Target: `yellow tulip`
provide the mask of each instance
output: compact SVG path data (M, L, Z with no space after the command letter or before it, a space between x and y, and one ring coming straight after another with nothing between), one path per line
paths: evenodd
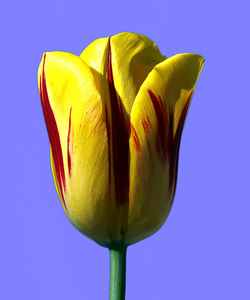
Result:
M157 47L152 41L143 35L131 33L121 33L109 38L102 38L95 41L86 48L80 56L62 52L50 52L44 54L38 72L38 80L40 95L51 147L51 164L56 188L66 214L75 227L101 245L111 248L119 244L130 245L151 235L161 227L170 212L174 197L177 178L178 154L182 130L192 95L204 61L201 56L194 54L179 54L169 58L162 56Z

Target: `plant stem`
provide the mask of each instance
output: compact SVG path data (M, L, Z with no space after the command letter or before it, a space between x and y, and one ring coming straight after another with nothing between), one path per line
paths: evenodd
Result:
M124 245L118 249L109 249L110 257L110 289L109 300L125 300L125 292L126 270L126 254L127 246Z

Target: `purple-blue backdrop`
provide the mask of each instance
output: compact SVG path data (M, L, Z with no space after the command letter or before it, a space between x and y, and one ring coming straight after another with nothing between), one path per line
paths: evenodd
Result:
M250 275L249 212L250 208L249 185L249 92L249 9L247 1L200 1L196 0L182 1L93 1L47 1L4 1L0 7L1 49L0 73L1 77L1 193L0 241L0 299L6 300L95 299L108 299L109 279L109 261L108 250L99 246L79 233L70 223L64 213L56 193L50 168L49 155L49 143L41 108L37 85L37 70L43 52L57 50L79 54L92 40L124 31L138 32L146 35L156 42L162 52L168 57L180 52L191 52L203 55L206 60L192 102L183 132L180 153L178 183L174 205L166 223L155 235L129 248L127 258L127 300L232 299L250 299L249 280Z

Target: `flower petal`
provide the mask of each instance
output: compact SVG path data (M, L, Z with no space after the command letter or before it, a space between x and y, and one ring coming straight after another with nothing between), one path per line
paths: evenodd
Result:
M155 232L163 223L167 217L171 208L174 196L177 177L178 155L181 134L185 118L193 91L203 64L203 57L193 54L178 54L160 63L151 71L141 87L136 98L132 108L131 117L130 156L130 171L129 214L127 240L131 243L144 238Z
M109 45L109 40L110 38L106 37L108 38L100 38L96 40L86 47L82 53L81 52L80 58L84 60L86 64L90 65L89 66L100 74L105 76L107 78L106 70L107 70L108 55Z
M78 229L98 241L108 241L112 239L109 228L113 226L110 215L114 206L110 200L108 147L107 132L103 100L106 96L105 89L101 93L96 87L96 81L102 82L102 78L94 75L89 66L80 58L72 54L60 52L45 53L39 68L38 74L39 86L43 109L50 140L52 152L52 168L56 186L66 212L70 219Z
M127 113L130 115L133 103L141 85L154 66L160 62L166 59L166 57L162 56L156 44L151 41L150 39L143 35L134 33L124 32L111 37L112 69L113 67L114 84L117 92L121 99Z
M103 75L108 76L105 72L108 53L109 42L111 54L114 83L115 88L118 95L121 99L122 103L127 114L130 115L131 109L137 93L142 83L154 66L165 59L166 57L161 55L161 54L155 43L145 36L133 33L126 32L115 35L110 38L102 38L97 40L92 43L84 50L80 56L87 64Z

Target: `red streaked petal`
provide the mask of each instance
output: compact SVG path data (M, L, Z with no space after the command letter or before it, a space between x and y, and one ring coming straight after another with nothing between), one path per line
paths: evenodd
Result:
M59 133L53 111L50 104L47 89L45 71L45 67L46 53L44 57L42 73L40 77L40 95L44 116L48 133L52 151L58 182L59 187L64 206L67 211L67 208L64 197L65 187L65 176L63 160L63 156L61 146Z
M131 124L131 132L135 145L137 151L141 150L140 149L140 144L138 136L134 127L132 123Z
M188 108L190 104L192 95L193 94L193 90L192 89L190 93L182 111L181 115L176 132L173 140L170 144L171 157L170 162L170 180L169 185L172 189L172 187L176 188L176 184L174 184L177 180L178 162L179 156L179 150L182 132L187 114ZM173 126L173 121L171 121L172 126ZM173 132L173 127L170 131ZM176 190L172 191L175 192L175 191Z
M128 127L126 123L125 117L120 98L117 95L114 84L112 67L111 56L111 46L109 41L108 62L108 77L110 100L110 116L107 112L107 107L106 110L106 120L108 136L109 144L109 164L111 164L111 157L110 153L112 153L113 162L114 182L115 189L116 203L121 205L128 202L129 173L128 156L129 158L129 138ZM110 179L111 181L111 175L109 175ZM112 168L110 167L110 173Z
M159 154L159 156L164 166L166 166L168 155L169 146L168 148L168 142L171 138L169 130L169 120L166 109L165 105L160 96L157 97L149 88L148 92L149 96L154 108L155 114L157 119L158 127L156 139L157 145L157 150Z
M71 106L69 117L69 125L68 129L67 144L67 151L68 165L69 177L71 174L71 155L69 147L70 145L71 128L71 118L72 108Z
M177 170L179 153L179 149L181 137L182 132L187 112L191 99L194 90L191 91L182 111L181 115L175 135L173 134L174 116L174 110L170 105L167 109L159 95L158 97L151 91L153 90L148 90L149 95L154 108L158 125L157 136L156 135L157 145L157 149L158 153L163 165L169 164L169 188L171 189L177 185L175 185L177 178ZM147 132L148 128L145 121L143 119L142 123L145 133Z

